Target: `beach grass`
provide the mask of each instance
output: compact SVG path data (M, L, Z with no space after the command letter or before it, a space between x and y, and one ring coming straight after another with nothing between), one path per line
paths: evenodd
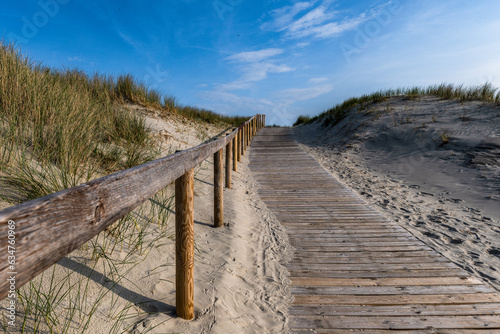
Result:
M249 118L222 116L207 110L179 105L174 98L149 89L129 75L123 75L116 78L100 74L88 75L78 70L53 70L31 60L12 45L0 43L0 185L2 189L0 199L14 205L68 188L114 172L138 165L157 158L161 151L161 145L147 126L144 117L125 108L125 104L134 104L156 109L159 113L175 113L202 123L222 123L224 127L238 124ZM85 244L76 251L77 256L70 255L18 290L18 317L16 330L22 333L44 332L65 333L82 333L90 331L97 313L107 309L107 321L111 326L111 334L131 330L135 321L156 311L145 306L149 301L136 282L130 282L128 276L131 271L144 264L147 257L173 242L173 232L170 220L174 204L172 190L167 187ZM5 317L0 319L0 331L11 331ZM147 275L156 275L159 269ZM135 292L127 290L132 285ZM107 308L102 305L113 305Z
M297 119L294 123L293 126L296 126L301 124L306 123L309 121L310 121L311 117L306 115L299 115Z
M405 97L409 99L414 99L425 96L436 96L445 99L451 99L463 102L470 101L480 101L500 105L500 90L488 82L482 85L467 87L463 85L456 85L445 83L425 87L415 86L415 87L381 90L370 94L366 94L359 97L352 97L312 118L308 120L300 120L302 115L298 117L295 125L317 121L321 121L324 126L333 126L337 124L348 115L351 111L359 109L361 112L373 104L382 102L392 97Z

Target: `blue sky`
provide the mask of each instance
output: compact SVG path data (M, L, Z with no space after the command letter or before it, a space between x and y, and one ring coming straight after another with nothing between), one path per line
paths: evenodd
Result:
M350 97L382 89L406 86L437 84L444 82L471 85L489 82L500 88L500 1L362 0L357 1L335 0L290 1L272 0L198 0L114 1L43 0L39 1L5 1L0 12L0 32L6 40L16 41L24 53L48 66L60 68L78 68L89 73L97 72L115 75L130 73L143 82L167 95L174 95L180 103L192 105L231 115L248 115L265 112L269 124L290 125L299 114L315 115Z

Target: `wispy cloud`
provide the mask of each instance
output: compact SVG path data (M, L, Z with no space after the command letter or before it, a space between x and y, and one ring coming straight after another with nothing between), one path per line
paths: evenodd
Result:
M326 84L318 86L313 87L301 88L286 89L276 93L276 96L286 104L292 104L296 102L301 101L308 100L330 92L334 89L332 84Z
M368 19L366 13L362 13L356 17L346 18L339 18L339 12L332 8L332 1L327 0L315 7L316 2L301 2L272 11L270 14L272 18L270 22L262 23L261 29L266 30L281 31L285 32L285 37L295 39L310 37L321 39L329 38L338 36L347 31L353 30Z
M316 84L324 82L329 80L329 78L325 77L316 77L314 78L310 78L308 81L309 83Z
M118 29L116 29L117 32L121 39L133 48L139 53L143 53L143 49L140 44L136 42L130 37L126 35L121 31Z
M286 29L290 24L292 24L295 17L297 15L301 12L313 6L315 1L309 2L298 2L291 6L287 6L271 11L270 13L274 20L262 24L260 29L267 30L273 30L282 31Z
M76 56L74 57L68 57L68 60L72 62L83 62L84 60L83 58Z
M284 49L270 48L269 49L265 49L257 51L245 52L238 53L228 57L225 59L241 62L258 62L275 56L284 53Z
M246 89L252 86L252 84L266 79L269 73L281 73L293 71L293 68L283 64L275 64L270 58L281 54L285 51L281 49L262 49L262 50L247 52L243 52L235 54L226 58L235 64L236 70L242 73L240 77L236 80L225 84L221 84L220 87L225 90L231 90Z

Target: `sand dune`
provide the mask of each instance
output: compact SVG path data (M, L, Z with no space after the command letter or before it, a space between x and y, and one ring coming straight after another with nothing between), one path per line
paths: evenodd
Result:
M53 308L50 314L58 318L50 323L29 309L27 318L21 305L18 309L16 329L11 331L39 332L66 331L70 333L279 333L286 332L288 307L292 299L288 284L288 274L282 263L291 257L292 250L285 232L274 216L259 199L256 190L257 186L248 169L248 155L244 155L232 180L232 189L224 189L224 227L213 228L213 160L208 159L195 169L195 227L194 304L196 318L191 322L175 317L175 245L174 234L175 218L172 203L174 191L172 184L132 212L126 221L115 224L89 242L60 261L23 288L28 299L37 300L35 293L43 294ZM144 115L148 126L162 144L163 155L195 146L226 129L219 126L195 122L177 115L160 116L155 110L129 104L128 108ZM0 305L0 311L5 312L6 301ZM128 227L114 229L121 224Z
M500 108L480 102L463 103L431 97L412 99L397 97L372 106L367 110L354 112L334 127L324 128L318 123L295 127L296 137L320 163L336 177L357 192L382 213L402 225L419 238L467 270L480 276L500 290Z

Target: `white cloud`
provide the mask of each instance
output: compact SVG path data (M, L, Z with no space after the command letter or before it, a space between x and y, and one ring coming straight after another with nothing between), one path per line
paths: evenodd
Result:
M247 89L251 87L253 83L261 81L267 78L269 73L283 73L293 71L293 68L283 64L275 64L268 59L285 52L281 49L265 49L256 51L238 53L225 59L237 63L236 70L242 73L240 77L236 80L225 84L221 84L219 87L225 90L232 90Z
M317 77L315 78L310 78L308 81L309 83L316 84L324 82L329 80L329 78L325 77Z
M301 42L299 43L298 43L294 46L298 48L303 48L310 45L310 43L305 42Z
M323 94L331 92L333 89L333 85L331 84L324 85L306 88L295 88L291 89L283 90L277 93L276 94L280 100L282 100L287 104L292 104L296 102L301 101L308 100L319 96Z
M297 111L293 111L287 103L273 101L263 98L253 98L245 96L241 96L233 93L217 90L212 91L207 91L199 93L199 97L210 102L202 107L204 107L210 110L217 110L218 113L235 115L235 111L242 111L246 115L250 115L258 113L267 114L266 121L270 124L291 125L300 113L305 113L301 110Z
M364 14L362 14L358 17L353 19L345 20L340 23L336 22L332 22L319 27L313 27L310 29L302 32L303 35L299 37L305 37L309 35L313 35L318 38L328 38L337 36L347 31L353 30L357 28L361 24L367 20Z
M121 38L122 40L128 44L138 52L138 53L142 53L143 51L143 49L140 44L136 42L130 37L126 35L121 31L118 28L117 30L118 34Z
M314 5L315 1L309 2L298 2L291 6L287 6L271 11L271 15L275 18L272 22L268 22L261 25L261 29L266 30L274 30L281 31L286 29L289 24L293 22L294 17L299 13L309 8Z
M225 59L235 61L242 62L259 62L268 58L270 58L283 53L284 49L270 48L269 49L265 49L257 51L246 52L242 52L231 56Z
M330 20L335 16L335 12L328 12L327 8L320 6L320 7L313 9L303 16L290 24L287 28L288 34L293 35L301 32L306 31L314 27L318 27L326 21Z
M285 31L285 37L295 39L310 37L321 39L329 38L337 36L347 31L354 30L361 24L367 20L367 15L363 13L356 17L341 20L337 19L339 12L331 8L331 1L326 0L318 6L314 7L315 2L297 3L293 6L288 6L275 10L270 13L273 18L271 22L263 23L260 28L264 30ZM285 20L279 15L284 15Z

